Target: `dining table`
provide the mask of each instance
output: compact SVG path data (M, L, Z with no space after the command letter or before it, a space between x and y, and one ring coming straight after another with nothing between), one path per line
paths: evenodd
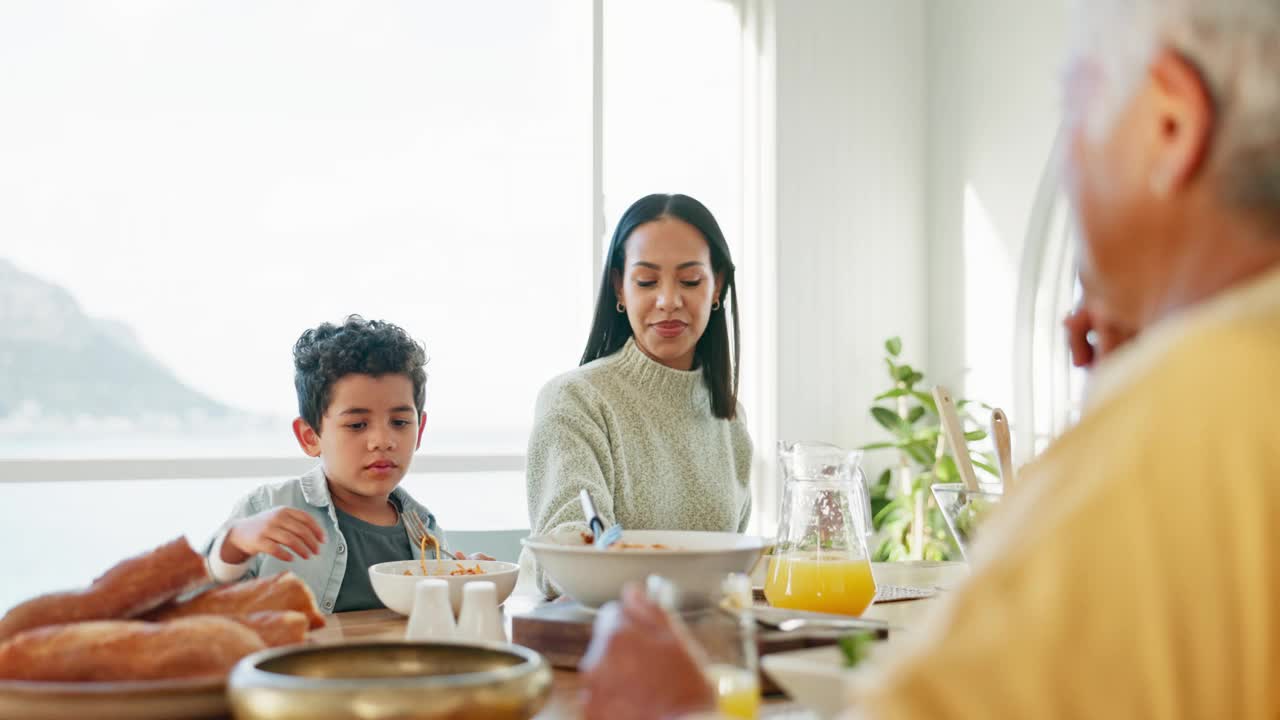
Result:
M963 562L911 562L873 563L873 574L878 584L935 590L933 596L915 600L875 603L863 613L863 617L885 620L890 626L889 644L894 644L917 628L926 615L945 597L946 593L967 575L967 567ZM327 626L312 633L313 643L335 643L349 641L398 640L404 637L407 618L387 608L334 614ZM572 720L581 716L582 676L574 670L554 669L551 693L545 706L535 717L539 720ZM502 607L509 635L512 617L532 610L548 602L532 582L522 578ZM761 718L795 720L813 717L804 708L783 696L764 697Z

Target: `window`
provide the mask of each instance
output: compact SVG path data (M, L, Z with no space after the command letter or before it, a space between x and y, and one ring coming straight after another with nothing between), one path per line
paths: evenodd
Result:
M684 0L613 0L604 4L604 203L606 220L606 247L616 221L632 202L652 192L677 192L696 197L712 211L731 245L736 260L742 256L742 76L740 56L743 37L736 7L728 2L688 2Z
M353 313L398 322L425 343L430 356L428 449L439 451L521 451L537 387L578 357L590 311L591 119L591 5L587 2L499 2L502 22L494 22L494 6L476 3L400 3L373 8L334 4L273 3L91 4L69 12L59 3L34 3L0 23L6 54L0 84L9 111L0 116L0 236L14 305L6 314L30 333L11 342L19 365L1 405L0 457L290 455L297 453L287 423L295 414L290 346L303 329Z
M290 348L303 329L353 313L398 322L428 347L427 432L407 487L436 511L446 529L494 529L524 525L522 457L537 390L580 358L592 312L601 214L606 237L626 205L648 192L685 192L705 202L721 222L741 267L749 224L743 201L742 27L738 3L725 0L519 0L382 4L157 2L80 3L48 0L0 6L0 167L0 524L12 557L42 556L43 576L1 573L0 610L35 593L80 584L119 558L184 532L199 543L218 525L237 496L305 466L288 427L296 412ZM95 543L47 543L74 530Z

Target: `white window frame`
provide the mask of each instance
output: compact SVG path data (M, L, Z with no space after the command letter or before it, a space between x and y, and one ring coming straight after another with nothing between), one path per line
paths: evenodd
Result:
M743 195L741 225L744 235L739 274L756 290L745 305L744 334L758 350L743 359L749 371L750 395L756 406L747 408L747 422L755 444L753 532L776 523L777 489L772 476L777 423L776 244L776 158L773 26L775 0L722 0L734 5L742 22L742 159ZM0 459L0 483L213 479L236 479L300 475L314 465L312 457L242 457L21 459ZM594 303L604 260L605 217L603 178L603 106L604 0L592 0L592 224L591 243ZM411 474L436 474L524 472L524 453L477 453L443 454L426 453L416 456Z

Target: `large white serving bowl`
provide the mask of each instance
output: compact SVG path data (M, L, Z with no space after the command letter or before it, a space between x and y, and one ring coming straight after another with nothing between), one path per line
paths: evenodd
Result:
M514 589L519 573L519 566L513 563L497 561L449 560L425 560L430 577L445 580L449 585L449 593L454 615L458 614L461 608L463 587L468 582L487 580L495 584L498 604L504 602ZM418 582L424 579L420 561L415 560L385 562L370 566L368 570L371 584L376 595L389 609L406 616L411 613L414 601L414 590ZM459 563L470 569L478 565L485 573L477 575L448 575ZM411 571L413 575L404 575L405 571Z
M600 550L586 543L580 532L567 532L527 538L522 542L533 553L538 565L562 592L585 606L597 607L620 597L622 588L629 582L643 582L648 575L660 575L675 584L682 604L719 597L722 580L730 573L749 573L769 542L763 538L726 532L647 530L624 530L620 543L643 545L664 545L667 549L624 549Z

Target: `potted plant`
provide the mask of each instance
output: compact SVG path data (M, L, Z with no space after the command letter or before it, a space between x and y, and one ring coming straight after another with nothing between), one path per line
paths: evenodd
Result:
M880 561L959 559L960 554L930 491L932 483L959 482L960 478L950 447L945 442L936 405L922 372L901 360L902 346L900 338L895 337L885 341L886 363L892 387L876 397L870 411L877 424L889 433L891 439L862 446L865 451L896 451L896 458L892 465L881 472L869 489L876 539L871 559ZM987 433L967 409L976 406L989 413L992 407L967 400L957 400L957 408L966 427L966 445L986 439ZM992 455L965 447L975 467L994 478L998 477Z

